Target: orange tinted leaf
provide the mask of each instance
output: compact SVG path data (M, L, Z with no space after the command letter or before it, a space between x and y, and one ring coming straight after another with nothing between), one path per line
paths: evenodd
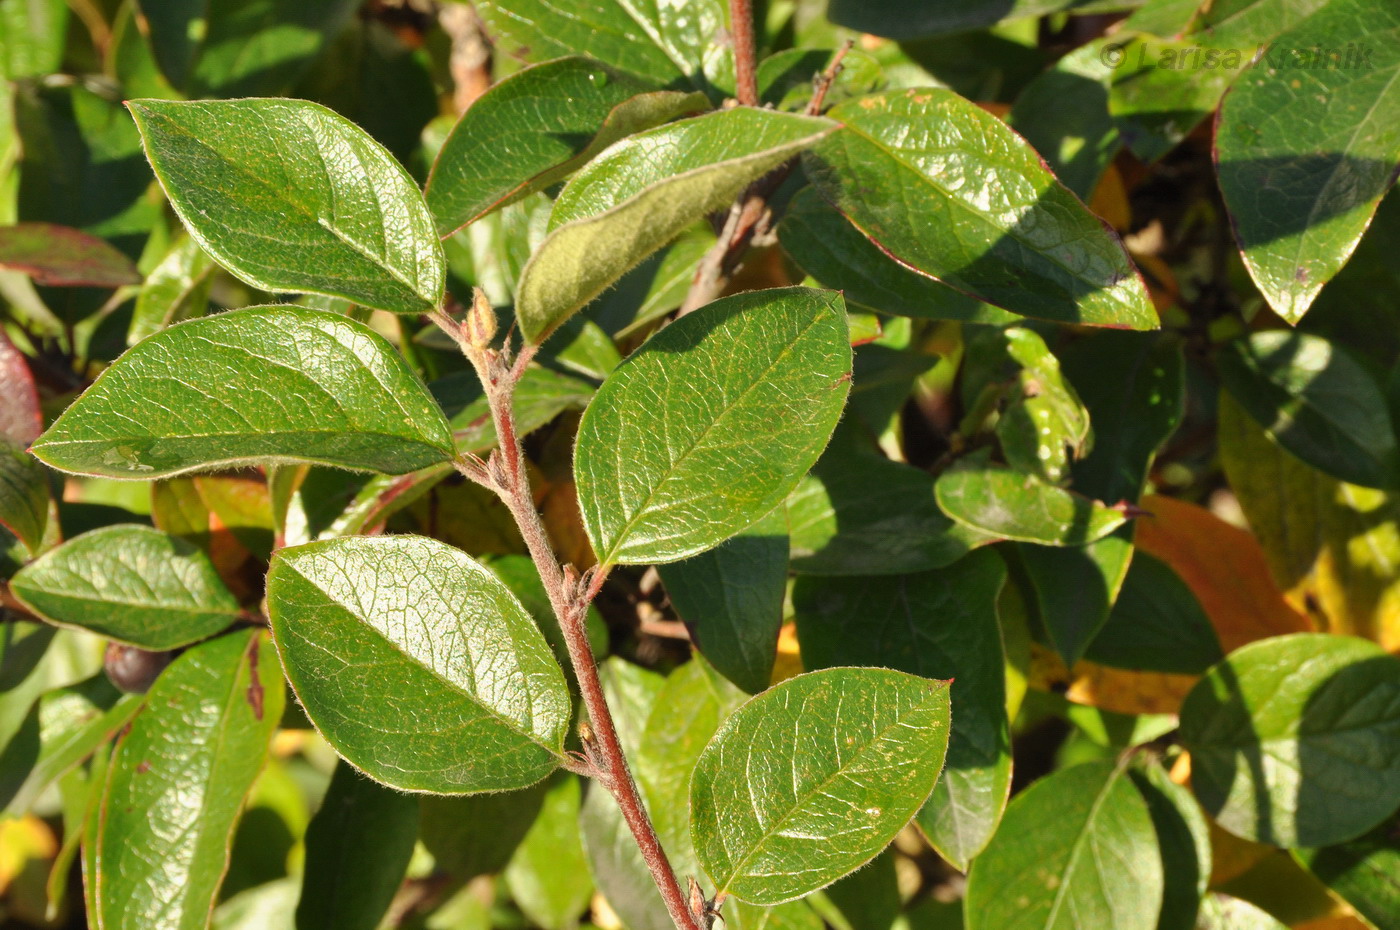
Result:
M1066 669L1061 658L1049 649L1033 642L1028 678L1031 686L1041 690L1061 693L1071 702L1123 714L1174 714L1178 712L1182 701L1197 681L1197 676L1145 671L1122 670L1083 660L1076 663L1072 673Z
M1205 509L1183 501L1154 495L1144 498L1139 506L1150 515L1138 520L1136 547L1170 565L1190 588L1213 624L1225 652L1262 638L1312 630L1312 623L1285 600L1270 572L1264 553L1254 535L1228 524Z

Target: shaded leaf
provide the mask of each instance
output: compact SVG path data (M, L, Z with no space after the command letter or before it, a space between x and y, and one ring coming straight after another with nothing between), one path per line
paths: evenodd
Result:
M541 782L521 790L461 797L426 796L420 799L420 828L422 844L433 856L438 868L450 874L456 882L466 882L479 876L499 873L513 856L540 810L545 797L547 782Z
M851 664L892 668L929 678L953 678L949 697L955 707L945 770L917 821L941 856L963 871L995 833L1009 793L1011 770L1009 727L1005 707L1004 659L995 603L1007 573L999 558L989 550L969 554L945 569L913 575L833 579L800 577L793 591L793 602L804 665L811 669Z
M1132 526L1124 526L1085 546L1059 547L1021 543L1016 546L1022 569L1033 590L1035 607L1049 642L1069 667L1073 667L1103 632L1112 615L1112 609L1120 595L1134 558Z
M557 765L571 711L566 682L542 635L516 599L493 574L452 547L418 536L338 538L281 550L274 556L268 582L268 604L272 629L290 681L308 715L344 759L382 783L405 790L463 793L521 788L539 781Z
M586 58L568 57L527 68L490 87L460 118L441 147L424 193L440 233L445 236L505 204L561 180L615 141L686 112L705 109L709 103L703 95L651 90L650 86Z
M1212 873L1212 850L1207 822L1189 789L1175 783L1160 764L1148 764L1138 768L1130 769L1128 774L1147 805L1157 837L1163 865L1163 900L1157 930L1193 930L1201 901Z
M975 531L998 537L1053 546L1081 546L1101 538L1121 526L1128 518L1123 510L1105 505L1048 483L1031 475L1021 474L1002 467L985 465L956 467L943 473L936 482L935 493L940 508L957 522Z
M1395 930L1400 927L1400 836L1396 830L1397 825L1393 820L1381 825L1367 834L1346 843L1320 848L1297 850L1295 855L1309 871L1326 884L1328 888L1350 904L1378 930Z
M41 550L49 520L50 496L47 475L42 465L21 446L4 435L0 435L0 526L8 530L24 544L31 554L37 554Z
M1122 588L1106 623L1088 646L1084 656L1094 662L1117 668L1199 675L1224 657L1215 629L1191 591L1169 565L1145 553L1136 553L1128 570Z
M547 930L569 930L576 925L578 916L585 911L595 890L581 839L579 823L581 790L579 778L565 775L552 782L545 797L542 809L506 867L504 874L513 900L529 919Z
M956 33L991 26L1003 20L1032 16L1055 11L1078 5L1074 0L972 0L950 5L933 5L913 0L892 0L871 6L856 0L833 0L829 14L833 22L855 30L898 39L908 39L946 33Z
M102 239L79 230L50 223L21 223L0 228L0 266L26 273L38 284L47 285L113 288L141 282L141 277L131 259Z
M177 214L202 248L237 277L263 290L305 292L345 298L370 307L401 313L425 313L440 304L444 287L444 260L432 220L411 176L376 142L348 120L319 105L301 100L250 99L246 100L181 102L141 100L127 104L141 132L148 157Z
M680 619L686 623L694 644L719 672L751 695L764 690L771 682L786 589L789 545L785 510L781 505L772 512L716 548L684 560L659 567L660 577Z
M191 321L156 334L124 354L33 444L34 453L47 464L71 472L144 480L196 470L258 462L305 461L401 474L450 458L454 451L446 422L419 379L387 341L365 325L326 311L284 305L249 308Z
M242 616L239 605L203 551L183 540L148 527L127 524L106 527L83 534L46 553L20 571L11 582L14 593L35 612L53 622L90 630L115 641L153 651L169 650L198 641L223 630Z
M838 668L797 676L750 700L728 719L698 760L691 785L692 835L698 857L719 892L760 904L778 904L810 893L863 865L882 850L928 797L941 770L949 732L948 684L884 669Z
M788 160L835 128L829 120L740 107L685 120L636 135L616 144L577 174L561 192L550 218L550 233L523 269L516 295L516 317L528 342L541 343L561 323L624 274L706 214L729 204L749 183Z
M8 399L7 403L0 406L0 436L25 447L39 436L43 428L43 417L35 384L26 359L4 333L0 331L0 395Z
M716 546L772 510L793 488L824 447L844 406L852 363L843 301L834 293L792 288L745 293L710 304L658 332L610 376L591 402L580 425L573 467L585 526L601 565L675 561ZM660 411L664 428L658 431L638 416L640 411Z
M545 425L565 410L583 410L596 390L593 385L580 379L541 368L528 367L518 383L512 400L517 434L522 437ZM483 452L497 446L495 426L478 377L474 371L455 373L430 384L429 389L447 417L460 452Z
M1205 809L1227 830L1245 838L1281 846L1324 846L1351 840L1378 824L1400 806L1394 787L1400 777L1400 661L1364 640L1321 634L1297 634L1260 641L1236 650L1202 679L1181 707L1181 740L1192 756L1192 787Z
M1092 926L1113 927L1117 930L1156 930L1163 892L1163 868L1149 808L1120 764L1106 761L1078 764L1042 779L1014 798L991 845L974 864L968 879L966 910L968 930L1013 926L1066 930Z
M1272 307L1289 322L1298 322L1319 292L1349 258L1400 166L1400 11L1385 0L1350 0L1327 5L1280 36L1259 65L1246 71L1222 103L1216 136L1216 157L1220 186L1247 269ZM1364 61L1342 60L1342 45L1357 35L1367 36Z
M946 89L917 89L861 98L834 108L829 115L844 127L819 143L805 159L808 173L819 190L880 248L910 267L987 302L1024 315L1059 321L1137 329L1154 329L1158 323L1143 283L1116 237L1045 169L1035 152L998 119Z
M1344 349L1322 337L1296 332L1269 330L1229 344L1218 357L1222 383L1246 411L1285 449L1322 471L1354 484L1380 488L1400 486L1400 454L1384 391L1376 378Z
M250 630L213 640L183 654L159 677L142 710L118 744L107 778L92 845L96 871L94 913L103 930L199 930L206 926L228 859L229 842L242 804L263 765L270 741L283 712L284 690L275 654L263 633Z
M177 322L204 315L208 305L208 296L216 266L194 239L187 237L175 245L151 272L137 299L127 337L127 345L134 345L143 339Z

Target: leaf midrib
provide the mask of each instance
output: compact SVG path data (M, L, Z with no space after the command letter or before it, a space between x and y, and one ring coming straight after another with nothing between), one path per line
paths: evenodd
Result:
M1124 772L1129 760L1125 757L1114 768L1095 798L1081 828L1077 834L1064 867L1059 872L1065 876L1060 882L1043 926L1053 928L1062 903L1066 900L1071 883L1070 879L1077 868L1078 860L1091 832L1092 827L1098 816L1100 809Z

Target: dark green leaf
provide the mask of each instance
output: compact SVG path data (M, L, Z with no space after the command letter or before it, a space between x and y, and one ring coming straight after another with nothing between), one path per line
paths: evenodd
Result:
M229 844L240 809L264 763L270 741L281 718L285 693L274 650L262 632L249 631L215 639L185 653L160 676L135 720L118 745L109 770L92 846L101 879L95 883L94 917L105 930L199 930L206 926L228 859Z
M939 508L934 498L934 478L925 471L869 453L852 454L843 448L832 447L786 501L793 571L818 575L862 575L911 573L949 565L977 546L994 540L954 523Z
M569 57L531 67L500 82L475 101L454 127L438 155L425 194L440 233L445 236L501 206L563 179L613 142L687 112L707 108L704 95L652 90L647 84L588 59Z
M1223 657L1220 642L1214 628L1193 593L1170 566L1140 551L1134 555L1121 591L1114 604L1107 623L1094 638L1084 656L1092 661L1117 668L1191 675L1200 675Z
M707 213L729 204L749 183L790 159L836 127L828 120L740 106L671 124L630 137L614 146L577 174L562 191L550 217L550 233L523 269L516 295L516 314L522 333L530 342L540 343L561 323L624 274Z
M50 498L47 475L42 465L19 444L0 434L0 527L7 529L24 544L31 554L37 554L42 546L48 524Z
M892 668L929 678L952 678L951 700L955 708L945 771L917 820L941 855L962 871L994 835L1009 793L1011 770L1009 727L1005 708L1004 659L995 603L1007 572L996 554L986 550L969 554L945 569L918 574L861 578L799 578L792 595L804 665L812 669L849 664Z
M142 134L147 154L175 210L202 248L239 278L263 290L303 292L342 297L370 307L401 313L424 313L440 304L444 286L444 260L431 218L414 181L382 147L351 122L321 106L304 101L253 99L229 101L172 102L141 99L128 104Z
M692 836L698 857L717 890L757 904L777 904L806 895L855 870L878 854L926 800L940 774L949 734L949 685L886 669L840 668L805 674L788 680L751 700L732 715L699 758L691 783Z
M116 525L88 532L69 541L24 567L12 580L12 591L33 610L53 622L90 630L115 641L154 651L173 649L195 642L221 631L240 617L240 606L202 550L181 539L140 525Z
M243 97L285 90L337 31L345 24L357 6L353 0L137 0L150 30L152 45L161 68L172 84L190 96Z
M581 840L579 822L581 799L580 779L572 776L563 776L552 782L545 797L543 807L507 866L504 875L515 904L534 922L547 930L573 930L579 915L586 910L595 889Z
M786 588L789 550L785 510L781 505L770 514L715 549L659 568L667 594L681 619L686 623L696 646L716 669L751 695L766 689L771 681Z
M405 790L463 793L521 788L539 781L557 765L571 711L566 682L542 635L516 599L492 573L453 548L421 536L345 537L278 551L267 580L271 624L290 681L309 717L346 760L382 783Z
M1293 331L1267 331L1226 345L1218 359L1222 381L1231 394L1271 437L1297 457L1324 472L1351 483L1371 487L1394 487L1400 483L1400 454L1384 391L1376 378L1344 348L1321 337Z
M682 4L624 1L565 7L548 0L486 0L478 9L505 49L528 53L535 61L578 53L657 84L688 86L720 92L733 92L733 44L715 41L717 36L728 34L729 20L724 0L688 0Z
M1165 769L1155 763L1129 770L1129 776L1147 804L1156 834L1162 859L1164 879L1162 909L1156 930L1193 930L1199 906L1210 879L1212 867L1211 839L1205 817L1189 790L1173 781Z
M1363 836L1346 843L1320 848L1299 850L1294 854L1310 871L1334 892L1350 904L1378 930L1397 930L1400 926L1400 829L1400 824L1392 819Z
M300 898L296 911L296 930L375 930L401 884L418 835L418 803L413 797L389 790L366 778L342 761L336 767L319 810L306 829L306 857Z
M1370 221L1381 198L1392 185L1400 158L1400 11L1385 0L1348 0L1327 5L1278 38L1259 64L1245 72L1222 104L1216 137L1216 158L1221 189L1248 271L1272 307L1291 323L1301 318L1321 289L1347 261ZM1367 42L1346 44L1361 35Z
M1231 653L1193 688L1181 707L1181 740L1192 756L1192 787L1204 807L1226 830L1249 839L1282 846L1323 846L1344 842L1363 834L1400 807L1394 787L1400 780L1400 661L1364 639L1324 634L1294 634L1254 642Z
M0 228L0 267L21 271L29 275L37 284L110 288L139 283L141 276L129 258L102 239L79 230L50 223L22 223Z
M585 527L601 565L676 561L713 547L768 513L788 495L825 446L844 406L852 363L843 300L834 293L792 288L750 292L713 303L661 330L616 370L594 397L581 422L573 466ZM661 416L664 427L656 430L641 412Z
M965 901L968 930L997 930L1012 926L1042 930L1078 930L1089 927L1111 927L1115 930L1156 930L1163 897L1163 868L1150 810L1121 765L1105 761L1078 764L1042 779L1014 798L992 843L971 868Z
M1121 53L1121 38L1106 37L1088 43L1066 55L1024 88L1007 117L1007 122L1039 152L1054 175L1079 198L1087 202L1122 145L1120 131L1108 109L1108 80L1112 76L1114 56Z
M1111 608L1118 598L1134 557L1131 526L1124 526L1085 546L1062 547L1019 543L1016 548L1026 579L1033 589L1036 609L1050 644L1071 669L1101 633L1112 615Z
M899 919L903 904L893 851L888 849L865 867L836 882L825 890L824 895L838 911L852 930L891 930Z
M886 313L928 319L946 319L1000 325L1017 321L1016 315L982 302L902 264L875 245L812 188L804 188L791 202L779 228L781 243L794 262L824 285L842 290L848 302Z
M33 444L34 453L50 466L73 472L143 480L196 470L258 462L305 461L402 474L448 459L454 452L448 424L418 378L388 342L365 325L329 312L285 305L248 308L188 322L156 334L124 354Z
M804 160L817 189L879 247L908 266L978 298L1020 314L1059 321L1137 329L1155 329L1158 320L1141 279L1115 236L1046 170L1033 149L995 117L945 89L917 89L863 98L838 106L829 114L845 126L819 143Z
M975 531L1002 538L1053 546L1081 546L1102 538L1128 520L1124 512L1065 490L1033 476L990 465L953 467L938 478L935 488L938 505L955 521Z
M993 25L1002 20L1033 16L1081 5L1083 0L967 0L954 4L932 4L915 0L890 0L877 4L869 4L856 0L833 0L829 15L834 22L855 30L898 39L909 39L936 34L962 32Z
M548 782L541 782L522 790L458 797L424 796L420 802L420 831L423 845L433 855L437 868L450 874L456 881L465 882L479 876L499 873L513 856L542 807Z

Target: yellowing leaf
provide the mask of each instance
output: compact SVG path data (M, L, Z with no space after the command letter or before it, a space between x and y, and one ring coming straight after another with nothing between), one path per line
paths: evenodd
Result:
M1061 693L1071 702L1123 714L1176 714L1185 696L1198 680L1198 676L1169 673L1123 670L1084 660L1075 663L1072 671L1066 668L1061 658L1054 651L1032 642L1028 677L1030 685L1040 690Z

